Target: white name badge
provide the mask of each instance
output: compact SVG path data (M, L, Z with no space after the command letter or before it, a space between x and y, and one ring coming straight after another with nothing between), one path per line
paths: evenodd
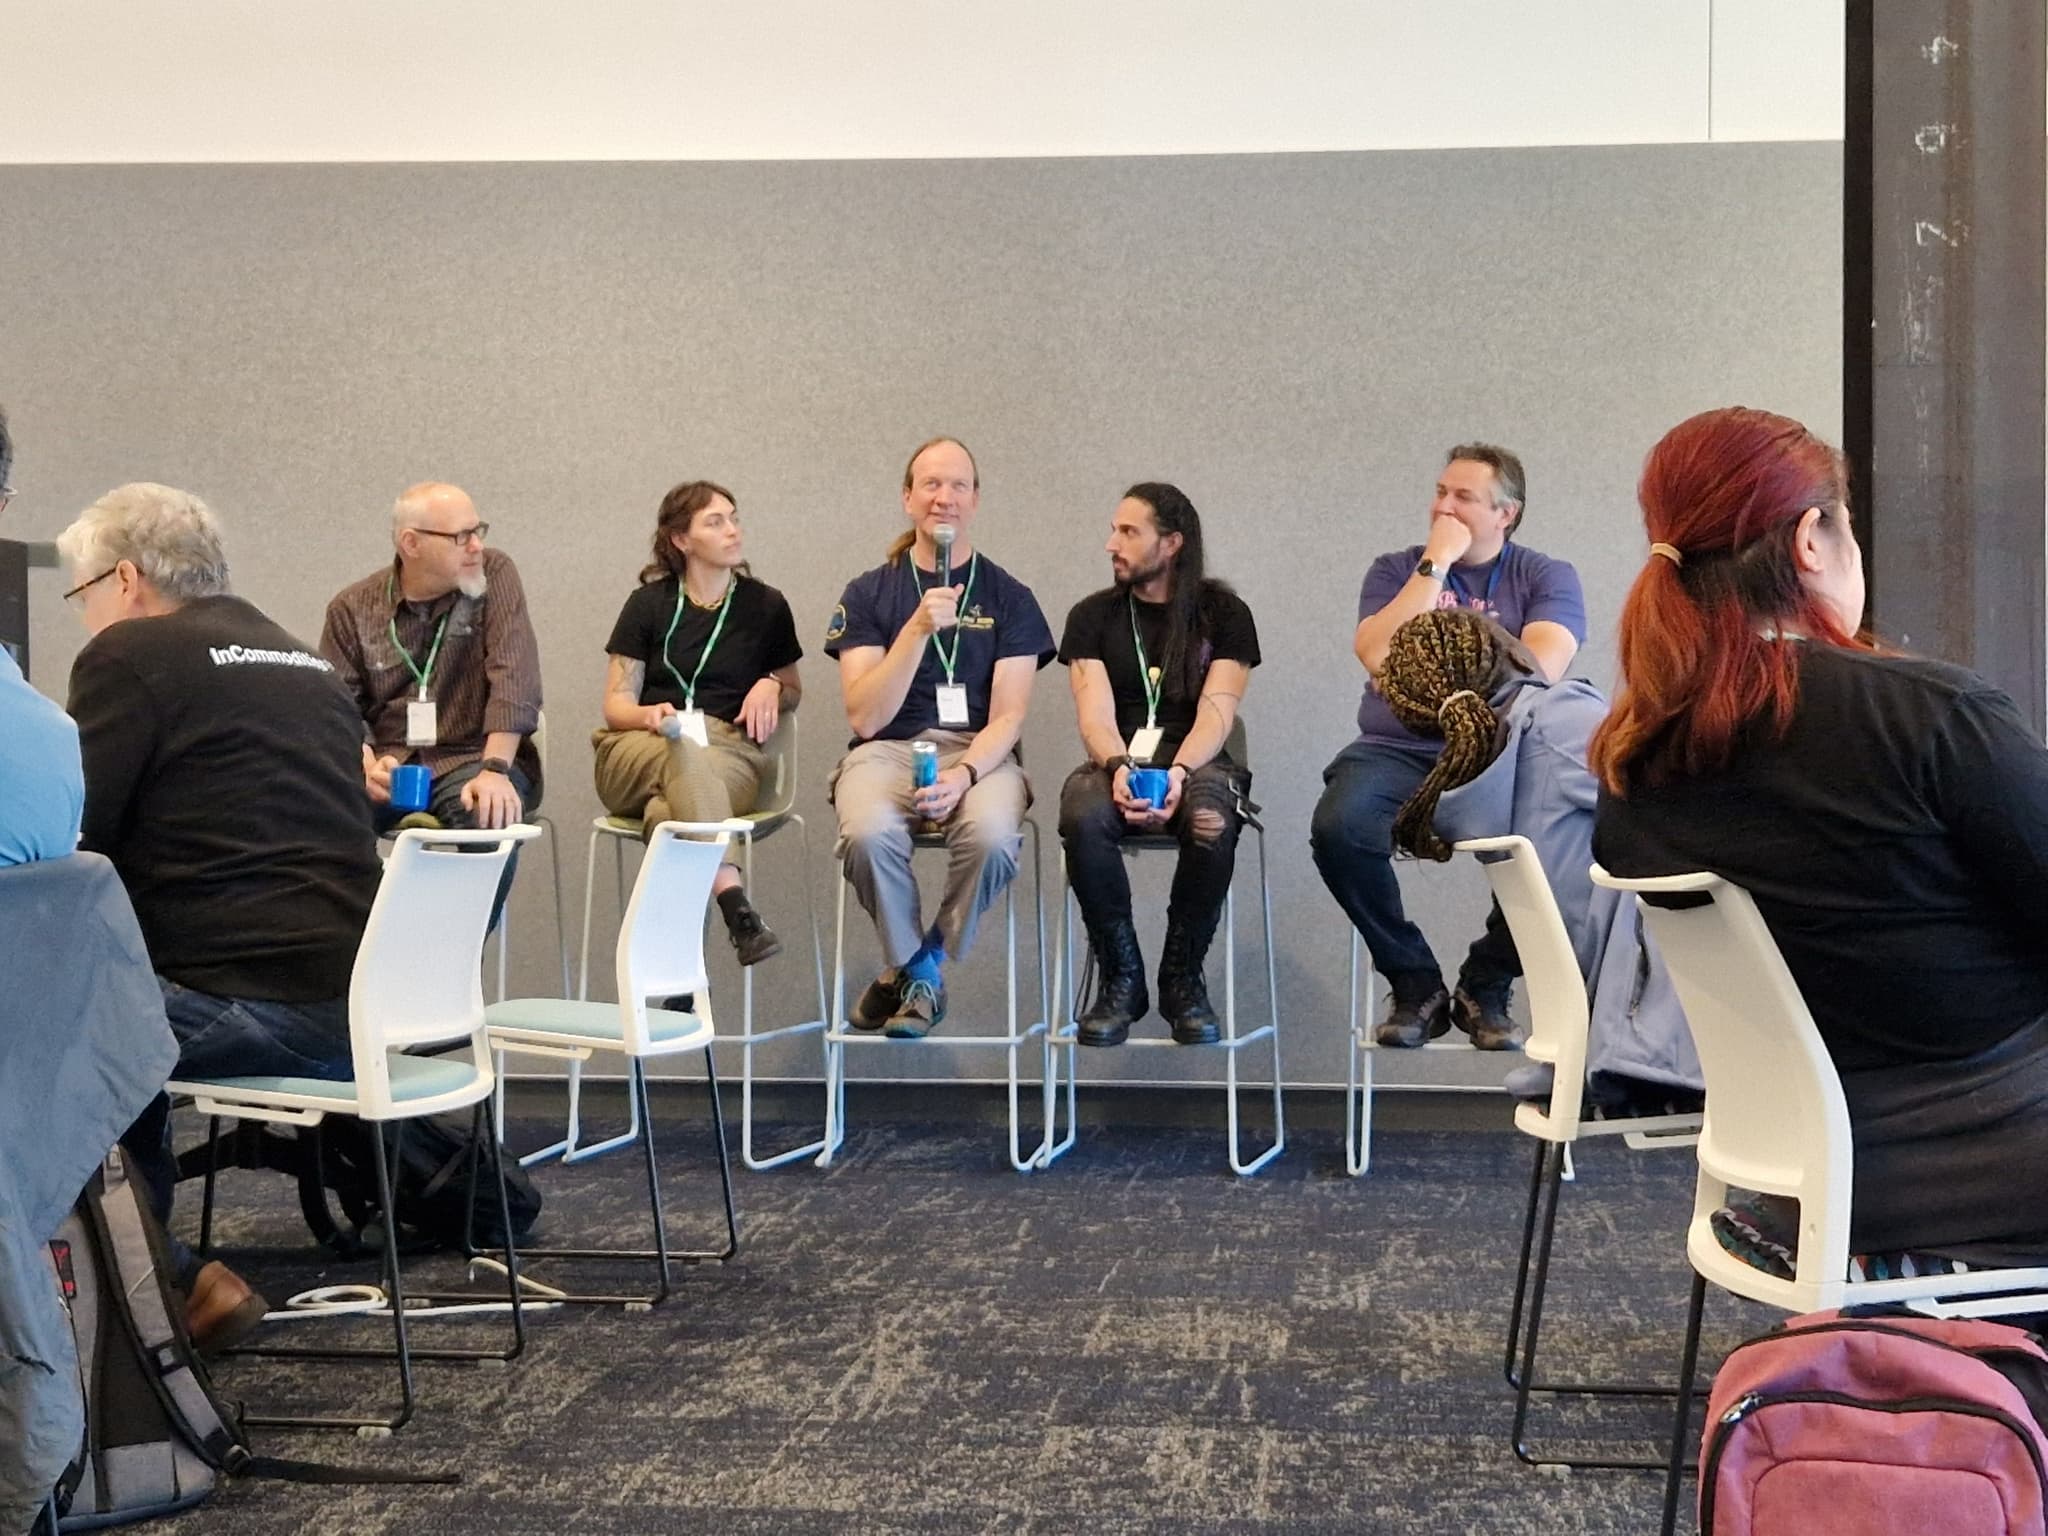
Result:
M936 691L938 722L941 726L956 727L966 727L970 720L967 690L964 685L947 684L938 686Z
M406 708L406 731L405 744L410 747L426 747L437 745L437 726L436 703L431 700L414 699L408 702Z
M691 741L701 747L708 747L708 733L704 711L692 708L678 711L676 718L679 723L679 738Z
M1163 729L1155 726L1149 726L1136 730L1130 740L1128 748L1130 757L1140 764L1149 764L1159 749L1163 735Z

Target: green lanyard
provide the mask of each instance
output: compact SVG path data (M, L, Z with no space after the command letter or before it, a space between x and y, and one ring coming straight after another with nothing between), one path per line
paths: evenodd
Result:
M930 637L931 644L941 663L948 685L953 684L957 659L964 634L964 624L955 623L952 648L949 654L937 632ZM964 618L978 568L979 555L977 551L971 558L967 577L958 606L958 614ZM906 557L920 601L923 594L920 574L911 554L906 550ZM940 572L939 583L943 585L949 572Z
M686 684L669 654L669 646L687 601L684 579L678 576L678 593L674 613L664 637L662 649L664 663L685 695L685 708L695 710L694 700L698 682L724 627L739 578L736 574L730 578L712 630L704 645L691 678Z
M390 639L416 681L419 699L425 700L428 696L430 681L445 634L450 613L444 613L437 627L424 669L415 660L410 652L399 639L396 623L397 605L394 579L387 577L387 596L394 604L392 616L389 622Z
M1127 597L1127 603L1134 645L1143 683L1147 706L1146 729L1156 728L1158 707L1163 693L1163 682L1159 668L1150 665L1140 636L1136 615L1136 597Z

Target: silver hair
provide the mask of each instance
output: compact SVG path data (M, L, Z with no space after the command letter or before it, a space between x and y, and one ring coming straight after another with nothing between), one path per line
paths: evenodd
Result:
M1508 502L1515 503L1518 510L1509 532L1519 529L1526 507L1526 475L1520 457L1506 448L1483 442L1470 442L1453 446L1446 455L1446 465L1461 461L1477 462L1491 468L1494 478L1492 501L1496 508Z
M190 493L155 483L139 482L117 487L85 510L56 540L60 553L72 569L88 579L126 559L165 597L181 602L223 594L230 590L229 570L217 519L204 502Z

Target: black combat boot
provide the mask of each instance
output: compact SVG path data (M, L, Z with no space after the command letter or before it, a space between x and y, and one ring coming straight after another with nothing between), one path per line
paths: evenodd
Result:
M1203 966L1220 914L1215 911L1191 921L1170 909L1158 976L1160 1013L1169 1023L1174 1042L1185 1045L1214 1044L1221 1038L1220 1024L1208 998Z
M1132 921L1129 914L1099 929L1091 928L1089 936L1099 975L1093 1002L1078 1019L1077 1040L1082 1045L1106 1047L1124 1044L1131 1024L1145 1015L1150 1007L1142 956Z

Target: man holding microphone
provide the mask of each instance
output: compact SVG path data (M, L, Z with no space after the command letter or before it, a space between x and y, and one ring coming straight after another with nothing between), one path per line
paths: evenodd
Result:
M903 472L902 506L910 527L891 544L884 563L849 582L828 626L825 652L837 658L852 741L829 786L839 821L838 854L857 897L875 923L886 967L855 1004L850 1023L897 1038L921 1038L946 1017L942 963L966 956L981 916L1014 877L1030 790L1014 753L1025 719L1033 676L1055 653L1050 629L1031 590L972 547L971 534L979 499L978 468L963 443L941 436L918 447ZM936 824L946 836L949 868L935 921L926 926L911 865L912 837L919 823ZM928 745L938 770L926 786L913 783L918 746Z

